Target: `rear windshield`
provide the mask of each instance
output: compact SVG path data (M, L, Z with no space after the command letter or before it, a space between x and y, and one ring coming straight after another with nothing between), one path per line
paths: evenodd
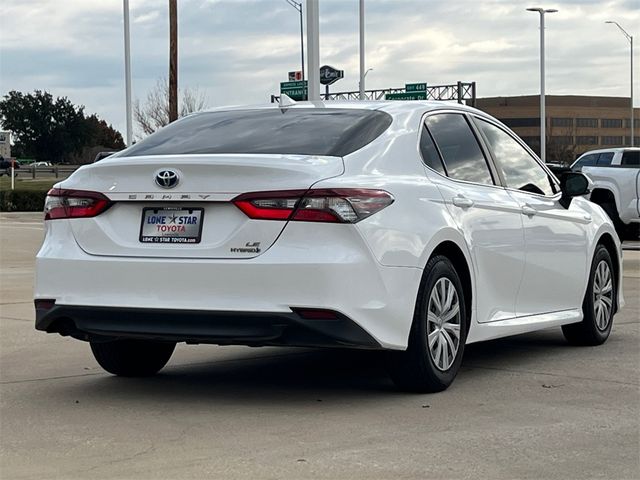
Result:
M175 122L151 135L138 143L114 156L170 155L177 154L284 154L345 156L365 146L384 132L392 122L391 116L384 112L359 109L301 108L290 108L197 113Z

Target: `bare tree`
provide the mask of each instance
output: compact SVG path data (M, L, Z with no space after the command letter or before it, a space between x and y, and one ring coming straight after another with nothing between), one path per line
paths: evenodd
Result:
M134 118L137 125L142 132L143 136L151 134L160 128L170 123L169 98L169 88L167 79L165 77L157 80L155 87L147 94L146 100L143 105L138 99L134 104ZM199 111L206 107L207 102L206 95L197 88L184 88L180 93L179 115L182 117L191 113Z
M549 125L547 132L547 146L546 148L547 162L559 163L565 165L569 165L575 160L577 147L574 134L573 127L556 127Z

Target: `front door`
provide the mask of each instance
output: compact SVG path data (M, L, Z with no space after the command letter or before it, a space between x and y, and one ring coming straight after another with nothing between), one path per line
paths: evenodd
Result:
M587 274L588 262L587 256L588 248L586 225L591 221L590 216L573 203L568 210L559 204L560 192L557 182L520 143L501 127L477 117L475 121L492 153L496 167L509 193L518 204L523 222L526 253L526 264L516 303L517 317L580 308Z

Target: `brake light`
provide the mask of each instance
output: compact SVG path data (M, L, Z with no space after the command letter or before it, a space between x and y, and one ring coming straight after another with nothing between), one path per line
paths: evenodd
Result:
M383 190L365 189L319 189L307 191L299 190L247 193L234 198L232 202L250 218L254 219L322 222L341 223L355 223L374 214L391 204L394 200L391 194Z
M107 197L100 193L87 191L63 189L54 188L49 191L46 197L44 211L46 220L73 218L85 218L94 217L102 213L110 207L112 203Z

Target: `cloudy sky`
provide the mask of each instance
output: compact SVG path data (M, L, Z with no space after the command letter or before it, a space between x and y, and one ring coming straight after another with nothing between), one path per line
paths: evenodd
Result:
M366 0L366 62L374 70L367 75L367 88L399 87L406 82L425 81L432 85L476 80L479 96L538 94L539 16L524 9L537 3L517 0ZM0 95L12 90L43 89L68 98L125 131L122 0L3 0L0 22ZM283 0L179 0L179 85L196 87L206 94L208 106L266 102L290 70L300 69L299 14ZM605 20L615 20L640 39L640 0L557 0L540 5L560 11L547 16L547 94L629 96L629 44L615 26L604 24ZM131 14L133 97L143 99L154 83L168 72L168 0L130 0ZM345 70L345 78L332 87L335 91L358 89L358 0L320 0L320 61Z

